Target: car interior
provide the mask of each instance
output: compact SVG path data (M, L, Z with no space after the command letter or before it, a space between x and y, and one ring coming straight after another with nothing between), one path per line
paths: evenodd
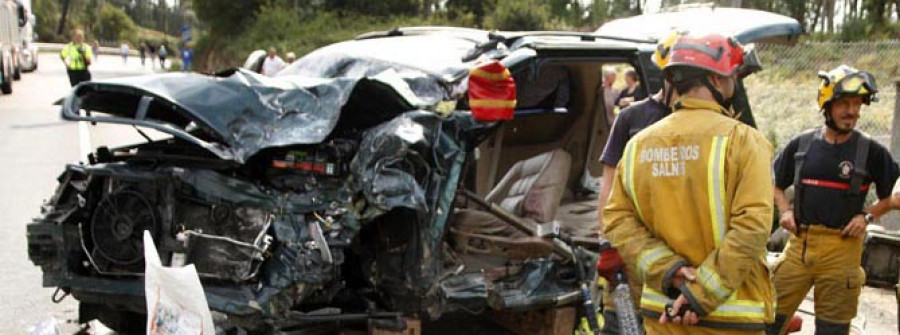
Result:
M597 202L597 190L584 186L588 182L599 182L603 170L599 160L614 121L608 117L602 86L602 68L616 69L621 79L625 68L636 68L640 74L640 67L634 59L598 58L589 60L543 59L536 64L511 68L517 87L517 104L515 117L499 126L495 133L478 147L467 185L487 201L535 226L554 224L577 244L591 250L598 250L599 222L601 214ZM467 265L483 268L502 265L510 260L540 257L550 254L551 244L545 239L532 236L507 224L501 218L469 203L465 209L457 211L450 228L454 248Z

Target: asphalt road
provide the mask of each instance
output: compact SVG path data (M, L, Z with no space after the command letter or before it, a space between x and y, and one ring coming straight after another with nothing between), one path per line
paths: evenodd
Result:
M0 232L0 311L1 334L23 334L41 320L54 317L63 324L64 333L71 334L79 329L73 322L77 317L77 303L69 297L58 305L50 301L53 289L41 287L41 271L28 260L25 234L26 224L39 213L41 203L52 194L56 186L56 177L64 170L64 165L82 160L82 152L90 150L88 142L99 143L104 140L127 141L135 137L128 129L112 131L104 128L94 129L71 122L63 122L59 116L59 108L51 103L67 94L70 89L65 70L57 55L48 53L40 55L39 68L36 72L23 74L22 80L14 82L12 95L0 95ZM114 56L101 56L91 68L94 78L119 77L152 73L149 69L140 68L139 59L129 59L129 64L123 64L122 58ZM83 137L78 133L87 133Z

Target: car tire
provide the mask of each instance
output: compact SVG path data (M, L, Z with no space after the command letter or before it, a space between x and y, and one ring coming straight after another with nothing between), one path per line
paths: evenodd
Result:
M5 79L1 85L0 83L0 92L7 95L12 93L12 82L11 78L5 78Z
M16 66L14 69L12 77L13 80L20 80L21 78L21 72L22 74L21 66Z

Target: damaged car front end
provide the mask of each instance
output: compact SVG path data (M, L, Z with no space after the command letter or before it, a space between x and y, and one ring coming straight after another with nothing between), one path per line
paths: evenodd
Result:
M42 215L28 226L29 258L44 271L44 284L80 301L83 322L94 316L113 326L126 313L139 318L144 311L142 232L150 231L165 266L196 265L211 310L224 314L230 323L265 332L323 322L378 319L395 320L401 316L436 318L449 310L523 310L578 304L580 283L576 264L593 264L570 256L591 257L570 243L557 242L569 257L554 253L553 233L522 244L529 248L521 259L495 267L477 266L459 260L449 243L452 218L465 202L459 196L469 172L475 170L476 149L502 122L477 122L470 111L458 108L465 105L469 72L477 63L521 59L509 42L475 30L453 30L446 34L428 32L378 41L382 55L363 44L380 36L363 36L359 40L327 47L308 55L273 79L244 70L233 70L212 75L166 74L89 82L78 85L63 102L62 116L65 120L119 124L155 130L168 136L122 147L98 147L84 163L68 165L59 178L58 189L42 208ZM437 60L404 51L401 47L423 50L430 45Z

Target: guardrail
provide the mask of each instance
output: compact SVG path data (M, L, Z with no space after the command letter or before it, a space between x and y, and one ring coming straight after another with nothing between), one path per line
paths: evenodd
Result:
M33 43L38 46L39 52L60 52L65 45L66 44L54 43ZM99 49L99 54L112 55L121 55L121 51L119 48L111 47L105 47L101 46ZM138 50L132 49L129 52L130 56L139 56Z

